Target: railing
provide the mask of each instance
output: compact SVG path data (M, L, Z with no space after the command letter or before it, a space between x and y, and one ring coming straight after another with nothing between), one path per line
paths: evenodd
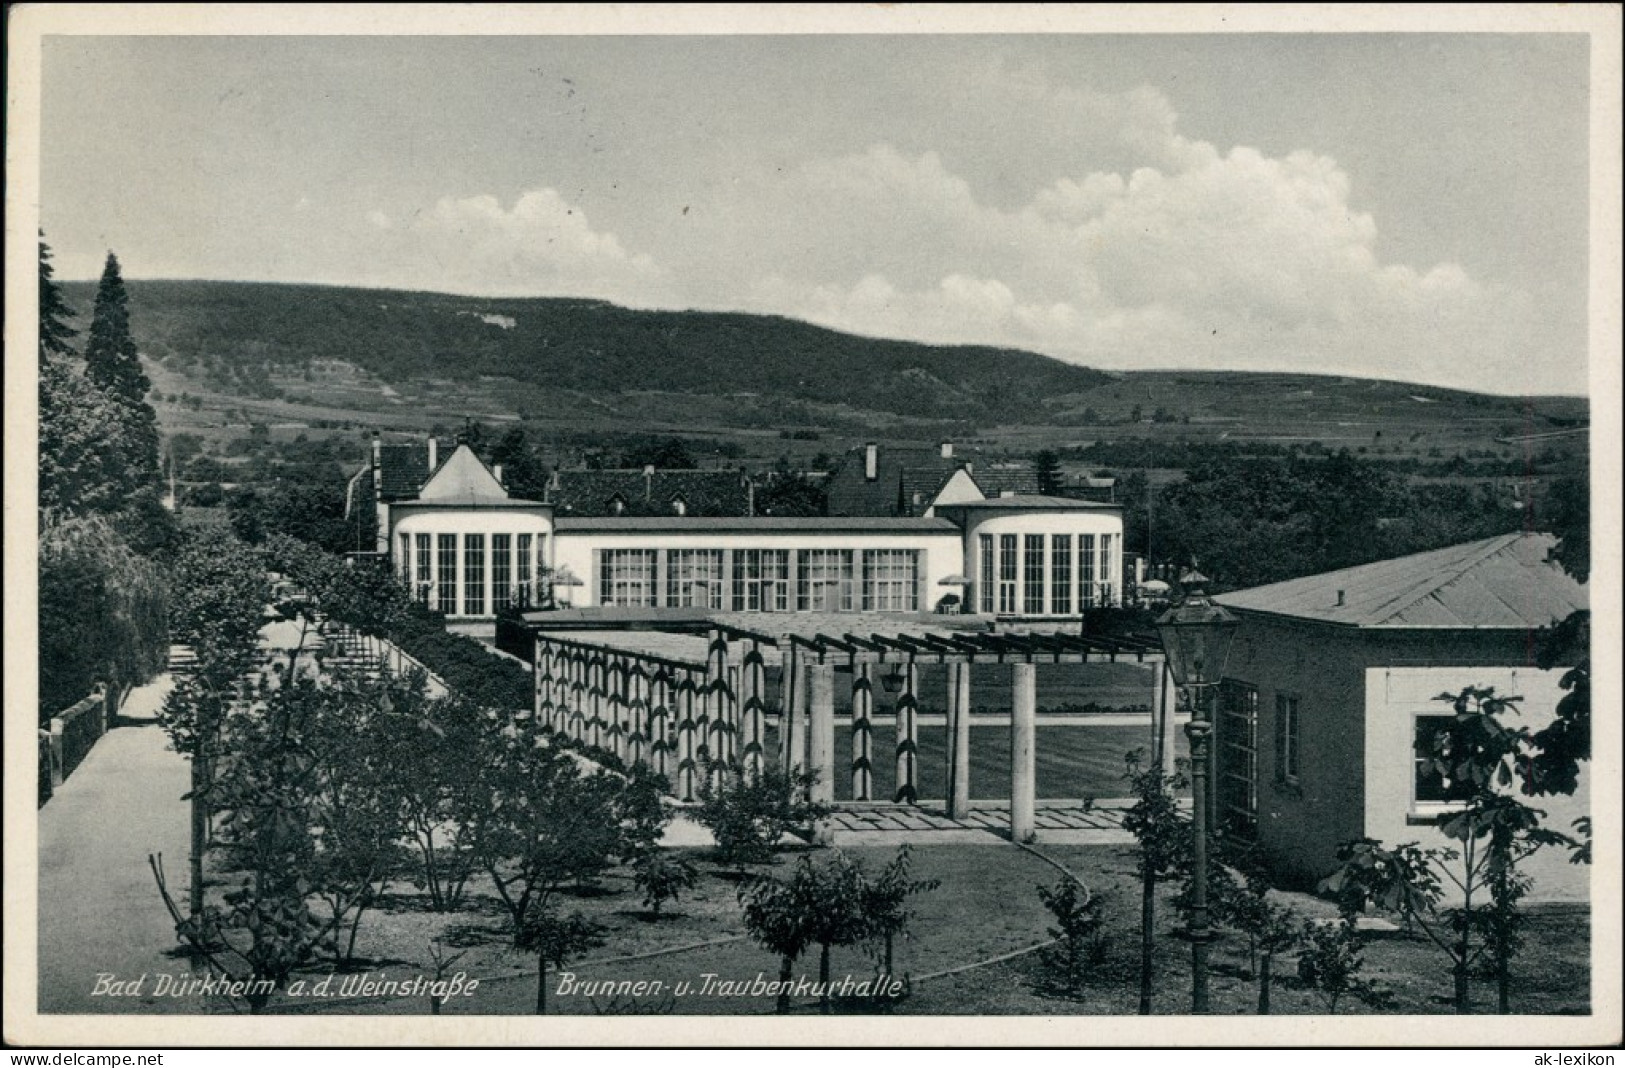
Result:
M98 690L50 720L48 728L39 731L40 790L38 803L43 804L83 760L108 727L108 697L104 691Z

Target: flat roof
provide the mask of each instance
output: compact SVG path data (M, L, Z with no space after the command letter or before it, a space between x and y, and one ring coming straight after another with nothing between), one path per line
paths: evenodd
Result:
M1019 494L1010 496L994 497L983 500L936 504L936 510L941 511L960 509L1017 509L1033 511L1060 511L1067 510L1096 511L1100 510L1121 511L1123 507L1118 504L1042 495Z
M958 534L960 529L946 519L933 518L883 517L791 517L767 516L740 517L672 516L557 517L554 529L560 533L650 533L683 534L799 532L807 533Z

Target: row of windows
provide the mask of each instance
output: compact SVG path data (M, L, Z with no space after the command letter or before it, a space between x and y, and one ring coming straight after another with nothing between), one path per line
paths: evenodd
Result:
M915 612L920 608L921 553L917 550L752 549L732 550L716 549L682 550L627 549L598 551L599 603L605 605L698 607L752 612L829 611Z
M1257 771L1256 738L1259 696L1256 686L1226 678L1220 688L1218 738L1221 748L1220 802L1228 815L1247 823L1257 818ZM1449 804L1469 799L1474 790L1472 782L1452 780L1440 773L1432 757L1435 736L1455 718L1449 713L1420 713L1413 715L1412 742L1414 749L1411 803L1417 805ZM1273 738L1275 783L1287 786L1299 786L1303 770L1302 747L1303 720L1299 696L1278 692L1274 697Z
M541 536L529 534L402 534L398 535L396 567L400 576L410 584L417 598L449 616L459 614L478 616L488 614L486 579L487 541L489 537L490 575L489 613L537 602L533 564L541 561L543 548Z
M983 534L979 536L978 610L987 614L1068 615L1091 607L1112 605L1115 601L1116 535Z

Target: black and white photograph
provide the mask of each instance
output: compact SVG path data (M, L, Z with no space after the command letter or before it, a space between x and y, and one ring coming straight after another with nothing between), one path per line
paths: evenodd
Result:
M1620 1042L1619 9L1601 5L1429 8L795 7L72 6L41 3L9 11L6 395L6 1041L10 1044L497 1044L1606 1045Z

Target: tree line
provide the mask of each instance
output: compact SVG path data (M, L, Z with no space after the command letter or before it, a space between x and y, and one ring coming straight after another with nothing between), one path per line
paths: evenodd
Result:
M179 531L161 501L158 419L146 396L150 389L131 330L127 297L117 257L109 251L81 351L75 344L81 333L54 277L51 252L42 235L38 248L39 298L39 500L39 715L42 720L79 700L98 684L110 687L117 698L161 669L167 654L167 571L179 544Z

